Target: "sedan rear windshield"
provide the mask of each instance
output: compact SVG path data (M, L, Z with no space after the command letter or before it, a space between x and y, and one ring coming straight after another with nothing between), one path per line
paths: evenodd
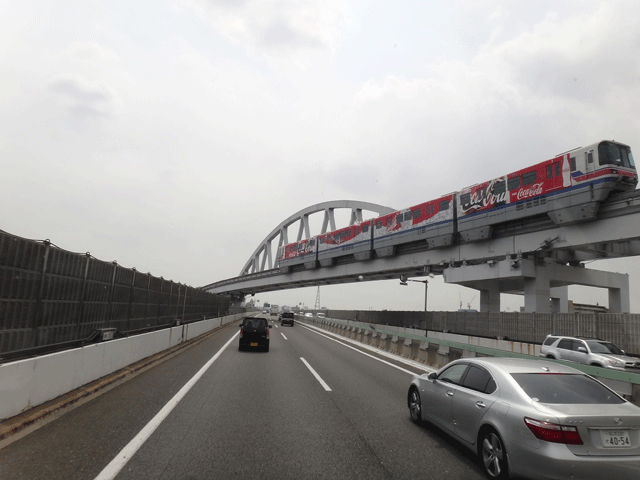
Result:
M569 374L522 373L511 375L530 398L536 401L547 404L618 404L626 401L589 376L581 374Z

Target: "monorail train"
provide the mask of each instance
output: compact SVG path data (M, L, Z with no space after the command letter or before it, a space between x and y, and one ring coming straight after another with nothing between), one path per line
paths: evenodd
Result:
M554 158L483 183L477 184L424 203L354 225L281 246L278 252L278 262L283 271L294 265L304 264L305 268L327 267L333 264L336 258L353 255L357 261L372 258L372 252L381 257L394 255L398 245L422 241L428 242L429 248L439 248L459 242L471 242L491 238L495 226L518 220L546 215L557 225L578 223L595 219L600 206L612 192L634 190L639 180L630 147L615 141L603 141L558 155Z

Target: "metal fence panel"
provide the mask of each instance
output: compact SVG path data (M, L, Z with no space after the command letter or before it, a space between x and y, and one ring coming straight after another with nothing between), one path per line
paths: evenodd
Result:
M115 327L122 333L171 324L177 321L185 322L226 314L231 300L204 291L120 266L115 262L105 262L85 254L78 254L60 249L47 241L42 242L25 239L0 231L0 354L84 339L97 329Z
M410 327L418 326L426 330L443 331L464 335L506 339L522 342L540 344L548 334L599 338L611 341L630 354L640 356L640 314L549 314L506 312L411 312L396 311L392 312L382 311L336 311L330 310L327 315L333 318L341 318L376 324Z

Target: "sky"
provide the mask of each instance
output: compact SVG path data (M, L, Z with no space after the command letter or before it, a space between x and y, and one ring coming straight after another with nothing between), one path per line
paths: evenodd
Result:
M446 1L248 0L60 1L0 1L0 196L3 205L0 229L25 238L50 240L57 246L196 287L237 276L258 245L279 223L309 205L346 198L401 209L539 162L576 147L615 138L640 152L640 1L580 0L530 1L458 0ZM321 304L329 308L423 310L424 291L418 283L401 288L395 280L321 288ZM456 310L461 302L478 309L479 297L474 290L444 284L441 278L430 279L429 310ZM594 262L587 267L630 274L632 312L640 312L640 259ZM310 288L258 295L260 302L314 306L317 289ZM570 287L570 300L608 305L606 290ZM523 303L522 297L503 295L502 310L518 310Z

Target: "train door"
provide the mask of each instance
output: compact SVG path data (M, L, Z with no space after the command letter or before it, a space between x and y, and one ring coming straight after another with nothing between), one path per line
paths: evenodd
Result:
M596 168L595 153L593 148L589 148L584 151L583 156L583 160L585 167L585 172L593 172Z

